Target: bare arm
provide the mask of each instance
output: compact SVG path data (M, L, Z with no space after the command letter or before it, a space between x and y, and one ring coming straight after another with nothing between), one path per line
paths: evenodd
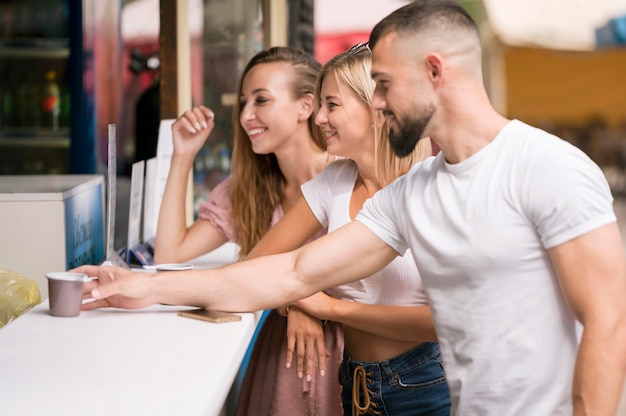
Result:
M549 250L549 254L558 276L565 296L577 317L584 326L575 369L573 397L575 415L604 415L615 414L620 400L626 372L626 263L624 259L623 247L617 224L613 223Z
M299 301L295 305L321 319L335 321L374 335L397 341L410 342L436 342L437 339L429 306L412 306L372 305L335 299L323 293L319 293Z
M300 247L308 240L317 233L322 230L322 227L314 215L306 201L303 197L300 197L295 204L285 215L280 221L271 228L255 246L246 257L247 259L290 251Z
M387 245L361 223L354 221L294 251L282 254L261 257L231 264L218 269L169 272L161 272L153 275L111 267L83 266L76 270L99 278L93 282L86 284L86 289L97 301L85 305L84 309L110 306L125 308L139 308L158 303L196 306L226 311L243 312L274 308L308 296L321 290L363 278L381 269L397 256L397 252Z
M192 168L195 156L202 146L212 130L214 125L213 114L208 108L200 106L186 112L173 123L172 129L174 148L171 164L160 208L155 245L155 261L158 263L187 261L200 255L211 251L225 243L227 239L207 221L198 221L188 229L186 224L185 207L188 178Z

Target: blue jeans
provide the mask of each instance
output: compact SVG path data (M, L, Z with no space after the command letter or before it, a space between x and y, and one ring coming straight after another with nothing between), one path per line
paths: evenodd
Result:
M352 416L353 394L353 388L357 388L359 408L367 407L368 395L370 404L369 409L354 414L361 415L369 414L374 415L405 416L410 415L449 416L450 410L450 401L448 388L437 343L423 343L411 350L389 360L374 362L364 362L354 361L344 350L344 358L340 368L339 379L342 389L342 398L345 416ZM354 376L357 382L353 386Z

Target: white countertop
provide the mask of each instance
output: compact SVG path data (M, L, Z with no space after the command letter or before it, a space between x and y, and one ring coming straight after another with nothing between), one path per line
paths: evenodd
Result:
M220 414L256 326L259 317L252 313L241 314L242 320L237 322L213 323L177 316L177 310L190 308L159 305L139 310L102 309L82 312L77 318L62 318L49 316L48 300L0 329L0 415L93 416L169 416L173 415L196 416L211 416ZM216 267L234 261L236 247L230 243L216 251L192 261L198 268Z
M0 413L7 415L120 416L157 415L219 415L256 325L255 314L243 314L240 322L212 323L177 316L177 311L185 307L159 306L133 311L106 309L84 312L77 318L61 318L49 316L48 302L43 303L0 330Z

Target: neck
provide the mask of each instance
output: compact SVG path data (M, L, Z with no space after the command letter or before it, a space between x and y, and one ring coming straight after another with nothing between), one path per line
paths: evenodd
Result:
M300 186L311 179L325 168L330 159L328 153L316 147L303 155L301 154L288 159L278 159L280 168L285 178L285 186L283 190L283 208L286 212L297 200L301 195Z
M431 137L440 148L445 158L448 163L458 163L468 158L490 143L499 133L509 120L495 111L485 94L482 90L473 94L464 94L451 100L447 103L447 110L440 119L436 121Z
M300 152L293 154L287 158L278 158L278 164L288 186L293 186L298 188L304 183L310 180L318 173L325 168L328 162L328 153L316 147L314 147L305 152Z
M378 183L377 179L375 175L375 165L374 156L372 153L365 161L365 157L358 160L354 160L357 164L357 168L360 182L364 187L368 196L372 196L376 192L382 188L382 184Z

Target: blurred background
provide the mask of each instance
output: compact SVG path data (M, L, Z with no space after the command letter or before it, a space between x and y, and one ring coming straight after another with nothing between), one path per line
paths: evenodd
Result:
M4 175L107 173L107 125L116 124L118 186L116 247L123 246L126 236L131 164L155 156L160 119L173 119L193 105L206 104L216 113L216 128L195 160L191 196L195 208L230 171L231 114L237 82L248 59L259 50L276 45L290 45L313 53L322 64L335 54L368 39L370 30L380 19L410 0L0 0L0 181ZM458 0L478 23L483 41L485 84L493 103L502 114L548 130L581 148L603 168L616 199L616 210L621 224L626 224L626 52L626 0Z
M194 201L204 199L216 183L228 174L230 166L231 114L237 80L247 60L260 49L279 44L302 48L314 54L321 63L358 42L366 41L374 23L409 0L127 0L100 2L93 0L1 0L0 5L0 174L106 173L107 153L107 124L117 125L117 163L120 176L129 175L131 163L155 156L159 119L174 118L192 106L202 103L211 107L217 114L217 127L197 158L194 173ZM542 127L577 145L602 166L616 195L626 194L626 0L460 0L479 25L485 51L485 83L494 104L502 114Z

